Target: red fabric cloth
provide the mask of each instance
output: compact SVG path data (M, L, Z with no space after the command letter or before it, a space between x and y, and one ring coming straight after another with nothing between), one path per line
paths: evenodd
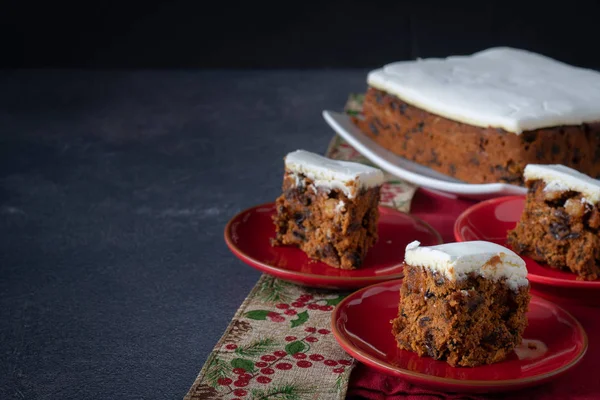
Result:
M492 398L531 399L570 399L583 400L600 399L600 380L597 367L600 356L600 347L594 338L600 337L600 308L586 306L560 305L578 319L586 331L589 339L588 351L581 362L571 370L548 384L515 392L496 395ZM360 364L354 370L350 379L347 397L353 399L385 400L408 399L483 399L491 397L484 395L470 395L445 393L413 385L399 378L385 375L367 366ZM460 213L476 202L457 198L453 196L427 190L419 189L413 198L411 212L415 216L427 222L441 234L445 242L454 242L453 229L454 222Z

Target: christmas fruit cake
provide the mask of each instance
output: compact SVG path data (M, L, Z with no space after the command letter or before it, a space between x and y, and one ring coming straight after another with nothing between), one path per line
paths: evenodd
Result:
M528 165L525 169L524 177L528 188L524 211L515 229L509 232L508 243L517 253L527 256L556 268L568 270L576 274L580 280L595 280L600 278L600 182L574 170L561 165Z
M419 242L413 242L406 247L404 277L400 292L399 315L392 323L392 332L400 349L416 352L420 356L428 356L438 360L444 360L453 366L463 366L470 367L502 361L522 340L522 334L527 324L526 314L530 298L525 263L518 255L506 248L490 242L474 241L445 244L422 248Z
M563 164L594 177L600 177L600 72L574 67L535 53L509 48L492 48L473 55L392 63L369 73L367 80L369 87L364 100L362 114L353 118L354 123L377 143L396 154L450 176L469 183L503 182L522 185L522 173L527 164Z
M377 240L378 206L380 195L380 188L383 183L384 176L381 170L358 163L334 160L301 150L288 154L285 158L285 172L283 182L282 194L276 201L276 213L273 218L276 228L276 237L272 240L272 245L290 245L297 246L313 259L321 261L333 267L344 269L354 269L360 267L369 249Z

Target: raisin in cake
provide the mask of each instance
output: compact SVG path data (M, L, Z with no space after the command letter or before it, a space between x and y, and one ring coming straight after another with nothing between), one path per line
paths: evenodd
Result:
M522 185L522 173L527 164L563 164L595 177L600 177L600 72L573 67L538 54L511 48L492 48L473 55L392 63L369 73L367 80L369 87L364 100L362 116L352 118L358 127L380 145L401 156L445 174L470 183L505 182Z
M285 171L283 183L283 193L276 201L277 212L274 218L276 229L276 238L272 241L273 245L293 245L299 247L310 257L337 268L352 269L360 267L368 250L377 240L378 207L381 186L384 178L382 171L359 163L333 160L301 150L288 154L285 158Z
M515 229L509 232L508 242L515 251L556 268L569 270L578 275L578 279L593 280L600 278L600 211L599 207L600 195L600 182L574 170L561 165L527 165L524 176L529 189L523 213Z
M406 247L404 277L400 292L399 316L392 322L394 335L400 348L439 360L444 360L453 366L474 366L502 361L521 341L523 332L527 324L526 314L530 297L525 262L511 250L490 242L474 241L421 247L419 242L413 242Z

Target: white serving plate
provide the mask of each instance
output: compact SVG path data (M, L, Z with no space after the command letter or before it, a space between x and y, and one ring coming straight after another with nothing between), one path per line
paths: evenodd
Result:
M504 183L474 184L465 183L403 158L387 150L372 140L353 124L347 114L324 110L322 115L326 121L335 131L339 135L365 157L385 171L413 184L426 188L442 191L459 196L482 200L501 196L522 195L527 194L527 188Z

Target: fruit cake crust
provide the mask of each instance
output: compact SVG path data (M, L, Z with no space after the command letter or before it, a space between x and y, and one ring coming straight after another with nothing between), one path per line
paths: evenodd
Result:
M377 240L377 225L379 217L378 205L380 196L380 186L358 190L358 195L350 199L340 190L327 191L314 186L309 178L286 171L283 184L283 193L276 201L276 213L273 218L276 228L276 237L272 241L272 245L291 245L299 247L312 259L319 260L333 267L344 269L355 269L360 267L369 249Z
M444 276L425 268L406 265L404 280L400 290L399 316L392 321L392 331L399 348L415 352L421 356L428 356L438 360L446 360L450 365L470 367L502 361L522 341L522 334L527 324L526 314L530 298L528 285L520 286L516 293L502 281L494 281L471 274L466 279L457 281L449 280Z
M499 128L484 128L453 121L408 104L397 97L380 90L370 87L367 91L363 105L363 117L353 117L354 123L365 133L382 146L398 155L445 174L470 183L480 183L503 182L523 185L522 173L527 164L562 164L594 177L600 177L600 123L596 123L548 128L526 131L518 135Z
M571 191L557 192L544 192L545 182L541 180L527 181L529 189L523 213L515 228L508 235L508 243L515 252L532 258L537 261L545 263L554 268L565 269L577 274L579 280L595 280L600 278L600 210L598 204L592 205L583 201L581 193Z

